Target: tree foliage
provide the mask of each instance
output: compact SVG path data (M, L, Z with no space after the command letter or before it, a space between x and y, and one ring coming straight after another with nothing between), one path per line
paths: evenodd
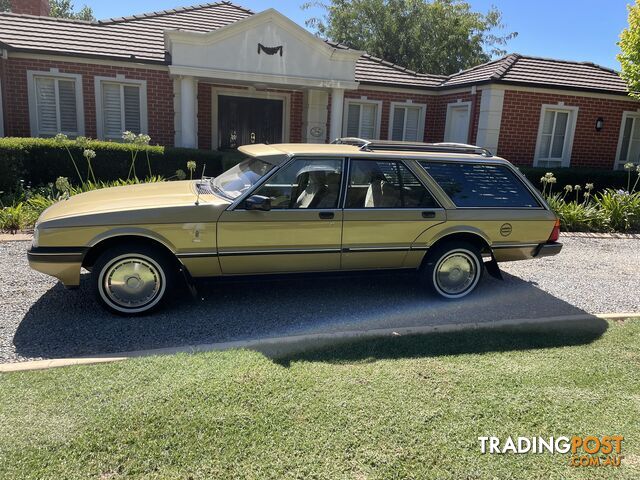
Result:
M85 4L78 12L74 11L74 3L70 0L50 0L50 16L60 18L66 18L90 21L95 20L92 9Z
M628 84L630 95L636 98L640 99L640 0L636 0L635 5L628 5L628 28L622 31L618 45L622 51L616 56L621 65L621 75Z
M450 74L490 60L493 56L504 55L507 42L516 36L516 32L500 35L499 31L504 29L501 12L493 6L485 13L473 12L468 2L461 0L330 0L330 2L316 1L304 4L303 9L319 7L326 11L322 17L309 18L306 23L319 36L366 52L420 72L439 74Z

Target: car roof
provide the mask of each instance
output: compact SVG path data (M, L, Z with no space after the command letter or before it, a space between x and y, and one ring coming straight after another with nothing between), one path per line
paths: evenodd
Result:
M373 159L381 157L388 158L396 158L424 160L452 160L477 163L502 163L509 164L508 160L495 156L486 156L477 154L441 151L424 151L407 149L399 150L365 150L356 145L344 144L285 143L280 144L254 144L241 146L238 150L245 155L259 158L270 163L278 164L292 156L330 156Z

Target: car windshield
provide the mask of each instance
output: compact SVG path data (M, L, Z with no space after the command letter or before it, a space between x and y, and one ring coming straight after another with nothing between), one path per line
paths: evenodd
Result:
M274 167L274 165L256 158L248 158L238 164L212 180L212 186L215 192L229 199L234 200L240 196L254 185L266 174Z

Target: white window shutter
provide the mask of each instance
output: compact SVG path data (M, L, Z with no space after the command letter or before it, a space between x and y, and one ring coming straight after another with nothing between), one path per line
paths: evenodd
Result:
M75 81L71 80L58 80L58 92L60 116L60 131L66 134L77 134L78 130L76 95L76 90Z
M396 140L400 141L404 140L404 132L405 112L405 108L401 107L395 107L393 116L392 135L392 140Z
M346 137L358 137L360 134L359 130L360 114L360 104L349 104L347 116L347 126Z
M56 98L55 85L55 80L51 78L35 78L37 114L37 127L39 135L56 135L59 131L58 127Z
M137 134L141 133L141 129L140 86L123 86L124 94L125 130L133 132Z
M102 83L102 107L104 131L104 136L107 138L120 139L124 130L123 125L122 105L120 89L120 84L106 83Z
M418 141L419 134L418 133L419 122L420 108L412 107L414 108L407 108L406 111L405 131L403 140L408 141Z
M371 139L375 138L375 133L376 111L377 110L376 105L370 104L364 104L361 106L362 110L360 130L360 136L365 139Z

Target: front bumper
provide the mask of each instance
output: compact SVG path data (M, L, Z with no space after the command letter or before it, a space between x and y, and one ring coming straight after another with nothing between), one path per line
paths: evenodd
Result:
M552 243L547 243L539 245L536 250L534 254L534 258L538 258L557 255L561 250L564 244L557 242L550 242Z
M87 249L79 247L33 247L28 250L27 255L30 267L35 270L52 276L59 279L66 287L74 287L79 285L80 279L80 271Z

